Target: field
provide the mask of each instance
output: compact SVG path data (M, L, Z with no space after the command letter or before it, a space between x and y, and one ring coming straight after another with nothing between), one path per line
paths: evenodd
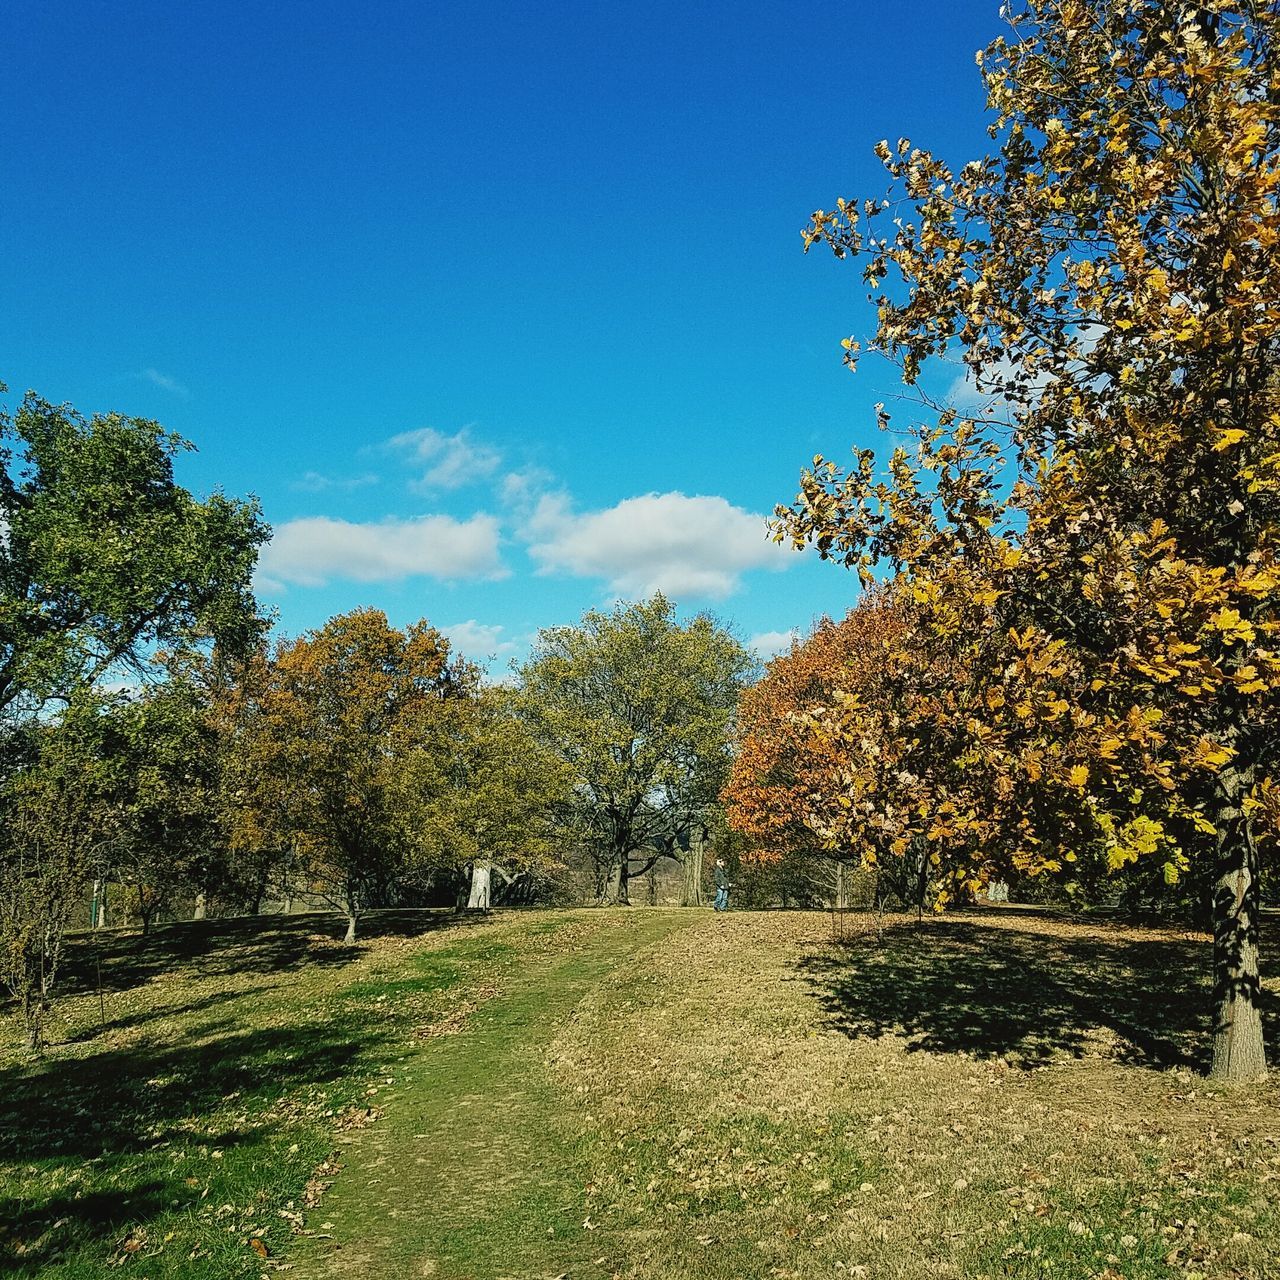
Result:
M343 949L337 923L315 916L168 926L149 940L119 933L77 943L50 1055L33 1063L20 1049L12 1010L5 1011L0 1074L0 1272L65 1280L266 1277L468 1278L1015 1277L1280 1277L1280 1085L1221 1091L1204 1082L1206 941L1185 933L1063 921L1010 909L892 923L880 934L864 919L838 944L824 914L630 910L508 914L475 921L425 912L377 916L364 943ZM1274 1031L1277 980L1268 980Z

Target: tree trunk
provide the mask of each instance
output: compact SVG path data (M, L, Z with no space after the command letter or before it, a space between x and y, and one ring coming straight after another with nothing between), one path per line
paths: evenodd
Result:
M705 906L702 888L705 847L701 827L695 826L690 839L690 848L684 855L682 860L683 878L682 906Z
M622 854L612 868L606 887L603 901L605 905L629 905L629 855Z
M192 920L202 920L206 919L207 909L206 894L202 891L196 895L193 909Z
M347 926L343 941L345 944L350 945L354 943L356 939L357 915L353 908L348 907L347 914Z
M470 893L466 908L489 911L491 902L492 864L486 860L473 860Z
M1259 864L1251 823L1243 805L1252 787L1252 765L1227 764L1219 775L1214 817L1216 832L1216 872L1212 905L1214 942L1213 955L1215 1018L1211 1078L1232 1081L1260 1080L1267 1068L1260 1005L1261 985L1258 958L1259 892Z
M657 906L658 899L656 862L649 869L646 874L647 900L649 906Z
M846 906L845 879L845 866L843 862L838 860L835 865L835 879L834 892L835 900L834 904L837 909L842 909Z
M105 928L107 923L107 913L106 882L104 878L95 878L93 884L91 906L91 928L96 929Z

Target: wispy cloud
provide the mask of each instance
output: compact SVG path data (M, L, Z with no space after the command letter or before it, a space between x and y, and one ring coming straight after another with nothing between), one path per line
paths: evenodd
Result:
M467 428L450 435L426 427L393 435L384 447L410 465L422 468L421 474L410 484L417 491L459 488L491 477L503 461L501 453L490 446L473 441Z
M647 595L659 590L671 596L719 599L734 593L744 572L754 569L783 570L796 560L792 553L768 541L764 517L735 506L721 496L689 496L677 491L629 498L601 511L577 513L566 495L546 495L540 499L526 527L529 554L542 572L604 579L614 591L626 596Z
M285 584L318 587L335 578L367 582L392 581L421 576L447 581L496 579L508 575L500 556L499 521L488 514L476 514L463 521L446 515L430 515L408 519L390 519L374 523L356 523L324 517L306 517L279 524L261 556L259 583L267 591Z
M146 367L137 376L141 379L171 394L184 398L189 398L191 392L181 381L153 367Z
M508 657L520 647L515 641L503 638L505 629L502 625L481 624L473 618L463 622L440 627L440 631L449 641L451 646L469 658L479 661Z
M348 490L369 487L381 483L378 475L368 472L348 477L333 477L314 471L307 471L304 475L290 485L292 489L303 492L316 493L332 490Z
M795 628L784 631L770 631L759 633L751 637L748 647L755 651L762 661L766 661L780 654L788 652L800 633Z

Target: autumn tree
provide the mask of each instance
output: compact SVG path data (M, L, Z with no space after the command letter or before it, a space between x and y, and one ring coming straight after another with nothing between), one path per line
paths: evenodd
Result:
M753 666L744 646L707 615L679 624L673 604L659 594L645 602L619 605L609 612L589 611L579 625L545 629L520 674L522 695L540 739L558 753L573 784L566 827L579 835L594 857L602 901L628 903L628 881L664 856L675 856L715 803L730 766L729 736L738 696Z
M863 764L881 750L888 656L902 629L901 618L884 592L871 592L839 623L822 618L807 637L770 661L762 678L743 692L737 718L734 762L723 797L730 826L748 839L747 860L773 866L780 883L822 880L820 897L841 898L846 868L874 866L904 901L915 901L917 877L903 877L904 860L892 856L886 829L849 821L853 802L848 784L855 757ZM860 691L865 708L858 719L859 745L826 730L826 719L831 709ZM883 818L883 810L876 805L866 818Z
M780 531L868 574L884 565L920 610L922 639L963 655L968 676L944 691L940 721L975 771L1005 782L997 807L963 791L949 822L961 832L947 847L958 883L980 883L987 861L972 852L993 835L1026 867L1051 868L1072 854L1072 841L1099 840L1114 868L1155 857L1171 876L1200 866L1213 885L1215 1076L1248 1080L1265 1071L1258 968L1258 823L1277 755L1276 543L1280 440L1275 361L1280 319L1277 12L1271 7L1211 0L1024 0L1006 9L1012 29L980 55L998 152L956 169L904 139L877 148L898 188L896 201L845 202L814 215L805 240L861 259L879 320L871 346L897 362L905 382L919 391L929 361L960 351L973 390L989 397L987 415L921 398L926 413L915 450L896 449L886 476L865 451L847 474L818 458ZM849 338L846 359L856 364L861 344Z
M248 664L228 715L231 755L227 762L229 791L236 802L230 815L233 845L249 849L292 849L311 890L327 898L347 916L347 942L354 941L361 910L393 901L400 878L421 850L418 835L406 818L403 771L414 766L414 755L440 749L447 738L440 729L451 700L469 697L476 681L476 670L450 653L448 641L424 621L398 631L380 610L358 608Z

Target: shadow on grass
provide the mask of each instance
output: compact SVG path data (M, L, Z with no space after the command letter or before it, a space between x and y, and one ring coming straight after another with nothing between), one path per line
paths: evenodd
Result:
M270 1108L284 1093L337 1082L353 1070L358 1058L379 1047L383 1036L372 1028L346 1019L297 1027L248 1030L229 1020L202 1028L203 1038L196 1044L134 1045L72 1060L56 1059L12 1065L0 1071L0 1162L26 1166L47 1176L50 1195L0 1196L0 1271L34 1275L55 1255L74 1247L107 1250L124 1224L142 1224L163 1210L199 1207L201 1188L186 1181L187 1166L168 1158L167 1148L195 1142L226 1152L228 1168L242 1143L263 1151L283 1122ZM94 1186L69 1206L55 1190L54 1172L80 1169L92 1161ZM149 1182L134 1181L144 1172Z
M1097 1053L1137 1066L1207 1066L1211 1022L1208 942L1159 936L1141 940L1117 930L1115 937L1020 921L998 926L959 916L941 919L891 923L880 944L872 933L801 961L800 968L833 1026L854 1038L902 1035L912 1051L965 1052L980 1057L1003 1056L1026 1068L1062 1055ZM1273 1061L1277 1050L1276 1000L1267 996L1266 1019Z
M144 1037L125 1046L93 1043L99 1029L84 1032L84 1056L14 1057L0 1065L0 1163L12 1181L0 1191L0 1273L37 1277L60 1258L84 1257L87 1271L106 1264L126 1233L160 1216L203 1211L209 1176L236 1176L242 1185L222 1193L229 1201L286 1176L273 1155L295 1130L300 1099L338 1096L365 1062L395 1040L391 1025L351 1004L297 1007L297 1021L254 1026L243 1016L257 993L272 989L267 975L302 965L344 965L358 956L361 948L341 946L342 920L314 915L220 920L165 926L148 937L122 933L72 938L68 987L91 993L96 981L93 947L100 947L103 984L116 993L165 977L144 1008L108 1023L108 1031L136 1025ZM460 921L451 912L371 912L364 937L419 935ZM262 974L262 982L192 997L184 996L184 974ZM203 1170L177 1157L194 1146L205 1151ZM212 1148L225 1155L213 1168L206 1161ZM147 1022L156 1021L156 1037L147 1039Z
M361 917L359 938L353 947L340 943L346 927L344 918L320 912L286 916L250 916L157 925L146 937L135 931L112 930L97 934L77 933L68 938L67 956L59 980L59 993L67 996L95 992L99 964L104 990L122 992L186 965L196 965L203 976L252 973L272 974L299 967L342 966L359 956L364 943L383 937L413 938L444 928L478 923L484 919L443 909L407 909L370 912Z

